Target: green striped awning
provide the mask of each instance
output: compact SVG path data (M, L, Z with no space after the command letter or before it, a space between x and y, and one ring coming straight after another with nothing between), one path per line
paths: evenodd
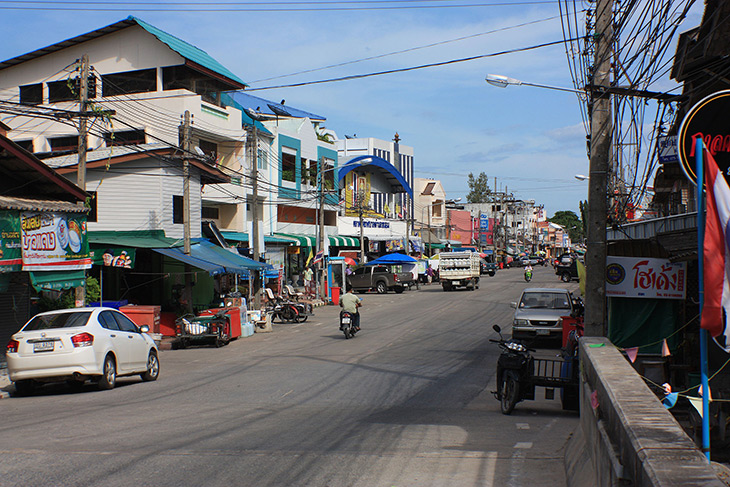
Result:
M300 247L309 247L316 248L316 237L310 235L292 234L276 233L276 237L285 238L291 240L296 245Z
M329 236L329 246L350 247L359 247L360 245L359 239L355 237L343 236Z
M227 231L221 230L221 233L226 240L232 242L248 242L249 238L248 233L242 232L231 231ZM283 244L292 243L292 239L288 238L281 238L271 235L264 235L264 243L274 243Z

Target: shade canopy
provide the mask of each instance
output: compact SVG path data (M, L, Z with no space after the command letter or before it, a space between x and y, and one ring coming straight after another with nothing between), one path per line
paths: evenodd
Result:
M367 266L377 265L408 264L413 264L417 262L417 259L400 253L391 253L393 254L388 254L367 263Z

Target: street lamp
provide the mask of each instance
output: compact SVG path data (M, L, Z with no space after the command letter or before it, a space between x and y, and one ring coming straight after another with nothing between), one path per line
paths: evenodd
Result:
M570 92L582 94L585 94L585 91L547 85L526 82L505 76L492 74L486 74L485 81L490 85L501 88L505 88L510 85L521 86L521 85L544 88L560 91Z
M585 181L590 179L590 177L585 175L580 174L576 174L574 177L578 180L581 181Z

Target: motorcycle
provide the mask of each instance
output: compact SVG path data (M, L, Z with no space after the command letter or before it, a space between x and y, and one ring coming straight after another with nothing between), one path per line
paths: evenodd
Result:
M535 400L535 388L539 386L545 388L545 399L555 399L555 389L561 389L562 409L567 410L578 410L578 369L577 352L572 355L566 354L560 359L534 358L531 352L536 352L517 341L504 339L501 334L501 329L497 324L492 327L500 336L500 340L490 339L490 341L498 344L502 350L497 365L497 390L492 392L500 403L502 414L509 415L513 411L516 404L523 400Z
M348 339L355 336L357 330L355 324L355 318L353 314L347 311L340 311L340 329L344 334L345 338Z
M308 303L304 303L285 299L279 296L275 296L270 288L265 288L265 293L267 298L266 311L272 315L272 321L278 318L281 322L296 323L305 322L311 314L313 316L312 305Z
M532 278L532 270L530 269L526 269L524 272L524 278L526 282L530 282Z

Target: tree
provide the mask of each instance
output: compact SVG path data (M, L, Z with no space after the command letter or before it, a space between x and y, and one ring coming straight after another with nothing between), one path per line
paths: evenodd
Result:
M564 227L568 233L573 242L578 242L581 240L583 233L583 226L579 217L571 209L566 211L557 211L554 216L548 219L549 222L555 223Z
M475 178L472 173L468 173L468 184L470 191L467 197L467 203L484 203L488 202L489 195L492 193L488 185L488 177L483 171Z

